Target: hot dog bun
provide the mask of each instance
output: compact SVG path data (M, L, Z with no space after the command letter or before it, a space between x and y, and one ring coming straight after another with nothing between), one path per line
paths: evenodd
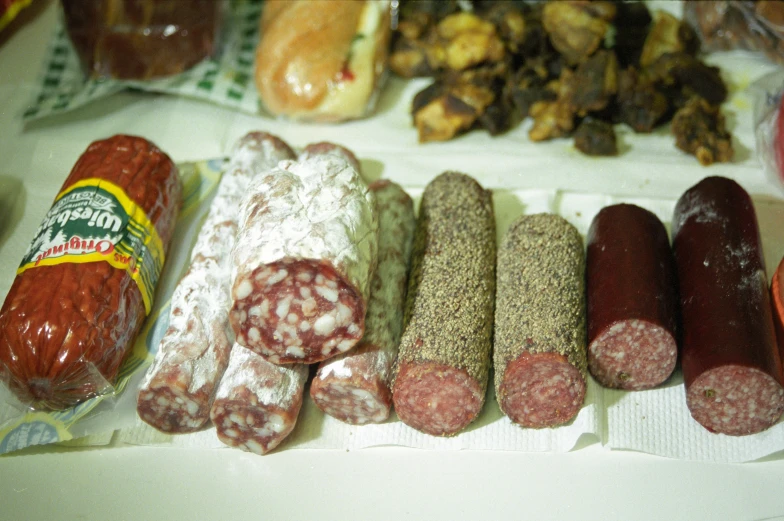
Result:
M267 0L261 19L261 37L256 54L255 82L264 107L273 115L304 121L335 122L362 117L371 112L386 68L390 32L388 2L384 0Z

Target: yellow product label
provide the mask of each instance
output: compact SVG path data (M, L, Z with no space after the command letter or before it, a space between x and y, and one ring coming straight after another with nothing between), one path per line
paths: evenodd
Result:
M18 275L29 269L65 263L85 263L105 261L116 268L125 270L133 279L141 292L147 315L151 312L154 290L161 273L165 258L163 244L155 228L143 210L118 186L104 179L90 178L73 184L60 193L40 226L17 271Z

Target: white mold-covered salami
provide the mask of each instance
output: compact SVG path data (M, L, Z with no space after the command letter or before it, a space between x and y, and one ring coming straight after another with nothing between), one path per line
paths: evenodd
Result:
M253 177L273 168L281 160L294 158L294 152L280 139L265 133L253 132L240 139L235 148L192 252L190 266L173 293L169 326L160 343L156 357L141 386L137 402L138 415L147 423L159 430L169 433L183 433L198 430L207 422L214 390L227 364L234 336L229 325L231 254L236 234L239 204Z
M220 382L210 413L210 417L220 440L226 445L262 455L274 449L289 435L295 426L303 400L304 388L308 375L308 369L303 363L280 366L267 361L262 357L237 344L233 345L228 366Z
M350 424L380 423L388 418L392 402L390 383L393 365L396 358L401 337L408 268L413 235L416 223L412 200L400 186L384 179L369 186L376 196L379 220L378 266L372 280L371 293L365 320L365 334L360 344L353 350L322 362L310 388L311 397L320 409L331 416Z
M275 169L253 182L240 208L240 225L233 253L231 324L239 343L275 363L312 363L327 359L354 347L363 336L366 307L377 254L377 219L374 196L358 173L354 156L336 145L320 144L307 148L299 161L284 161Z

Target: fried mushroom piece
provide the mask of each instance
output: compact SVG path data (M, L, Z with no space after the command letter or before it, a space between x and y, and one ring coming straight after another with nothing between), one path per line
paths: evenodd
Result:
M680 109L676 113L672 122L671 130L676 139L676 146L685 152L694 155L703 166L708 166L715 162L730 162L734 154L730 133L726 130L724 117L721 113L719 107L712 105L699 96L694 96Z
M616 156L618 153L616 135L613 126L609 123L591 118L586 118L580 124L574 134L574 144L576 148L585 154L591 156Z
M490 22L482 19L471 13L463 12L450 15L439 22L436 29L438 35L443 42L443 64L446 68L460 71L488 62L495 62L503 59L505 52L504 45L496 32L495 26Z
M657 61L662 55L681 52L694 55L699 51L699 39L690 25L663 11L657 11L654 16L654 22L645 40L640 57L640 65L645 68Z
M562 0L545 3L543 10L542 21L554 48L563 55L569 64L576 64L593 54L600 46L604 40L610 25L616 14L616 8L613 2L595 1L571 1Z
M707 65L695 57L683 52L663 54L646 70L652 80L670 89L678 89L682 91L674 100L676 106L681 106L694 95L700 96L713 105L719 105L727 99L728 89L721 76L719 68Z

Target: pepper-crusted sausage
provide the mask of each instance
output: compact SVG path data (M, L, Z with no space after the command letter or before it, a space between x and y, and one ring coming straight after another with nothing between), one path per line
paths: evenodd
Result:
M477 417L484 402L490 365L495 291L495 222L491 193L467 175L455 172L445 172L430 182L423 193L412 252L412 264L405 310L404 327L393 386L393 400L395 409L402 422L427 434L444 436L457 434Z
M514 422L524 427L538 428L555 426L571 420L583 405L586 390L585 309L584 284L585 262L582 239L577 229L560 216L552 214L524 215L512 223L498 250L498 290L495 315L494 362L496 396L501 410Z
M154 290L174 228L182 189L176 166L168 156L147 140L137 137L118 135L91 144L77 161L30 247L0 312L0 369L11 390L24 402L41 409L64 409L94 396L112 391L119 365L135 338L152 303Z
M733 435L753 434L768 428L778 420L784 410L784 391L780 356L775 344L773 321L761 242L754 208L751 199L742 187L732 180L720 177L708 177L685 192L677 202L673 218L673 247L679 279L683 326L682 365L688 407L694 419L710 431Z

